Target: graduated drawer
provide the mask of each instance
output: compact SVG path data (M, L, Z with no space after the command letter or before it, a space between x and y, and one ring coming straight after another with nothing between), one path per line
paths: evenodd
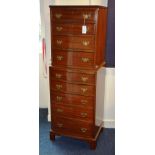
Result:
M71 67L86 68L90 68L94 67L94 54L93 52L71 51L57 50L53 50L53 65L56 66L64 67L65 66Z
M79 22L83 22L83 24L85 19L85 22L96 22L97 10L96 8L87 9L81 8L74 9L70 8L64 9L66 8L56 8L54 9L53 7L52 12L52 19L53 21L62 22L66 21Z
M87 74L75 72L67 72L63 70L60 70L51 68L50 73L51 80L52 79L57 80L70 82L73 83L78 82L76 83L87 84L91 84L89 85L95 84L95 74Z
M50 95L52 104L60 104L65 106L66 105L82 106L85 107L89 108L88 107L92 108L94 104L95 100L94 102L94 97L85 96L79 95L67 94L61 93L51 92L51 94Z
M77 120L73 119L60 117L54 116L52 116L52 129L56 132L60 132L62 134L73 135L77 136L78 135L84 137L82 136L91 137L93 136L93 128L92 123L84 121Z
M52 113L53 115L66 117L79 119L92 122L93 120L93 110L92 108L90 109L91 108L79 107L65 104L67 105L63 106L65 105L55 104L51 104Z
M82 25L84 24L74 24L62 23L64 24L58 23L53 23L52 28L53 35L54 34L71 34L75 35L79 34L78 35L82 34ZM95 34L95 24L86 24L87 29L86 34L93 34L91 35Z
M51 90L58 92L62 92L67 93L76 94L90 96L94 96L95 92L95 85L86 85L78 84L74 84L63 82L58 81L54 80L51 80Z
M95 50L95 36L91 35L93 36L85 36L81 35L77 36L59 36L61 35L55 36L54 34L52 41L53 49L72 49L76 50L74 49L89 50Z

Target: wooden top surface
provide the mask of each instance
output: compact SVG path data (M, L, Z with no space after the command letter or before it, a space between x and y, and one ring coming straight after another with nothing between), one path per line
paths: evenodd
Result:
M57 8L61 7L66 8L77 8L81 7L88 8L108 8L106 6L98 5L51 5L48 7L53 8Z

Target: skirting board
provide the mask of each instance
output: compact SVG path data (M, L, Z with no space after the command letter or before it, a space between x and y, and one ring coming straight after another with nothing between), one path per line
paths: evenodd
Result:
M103 127L108 128L115 128L115 120L103 120Z
M115 128L115 120L103 120L103 127L106 128ZM48 119L49 123L51 120L51 116L52 115L48 114ZM96 121L96 123L97 123L97 122Z
M115 128L115 120L108 120L104 119L106 120L100 120L102 119L98 120L100 119L96 119L96 125L97 125L101 124L99 123L103 121L103 127L106 128Z

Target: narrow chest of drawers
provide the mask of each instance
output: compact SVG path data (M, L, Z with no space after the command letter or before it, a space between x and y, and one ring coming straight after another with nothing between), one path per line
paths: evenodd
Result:
M107 8L99 6L50 6L51 32L51 45L52 65L49 69L50 81L51 116L52 125L50 134L51 140L55 140L55 135L59 135L68 136L83 140L90 142L91 148L95 148L98 135L102 128L102 122L100 126L96 126L95 122L96 108L96 93L97 71L100 67L105 65L105 52L106 30L106 24Z

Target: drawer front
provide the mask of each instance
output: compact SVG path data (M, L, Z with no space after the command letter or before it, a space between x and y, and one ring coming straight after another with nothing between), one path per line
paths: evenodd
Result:
M53 49L72 49L77 50L75 49L88 50L95 50L95 36L84 36L80 35L82 36L53 36Z
M52 9L52 20L55 21L59 22L70 21L80 22L84 22L85 19L85 22L95 22L96 20L97 13L97 9L93 8L95 9L91 8L93 9L86 9L80 8L76 9L68 8L67 9L63 8L64 9L60 8L56 8L58 9Z
M63 134L64 132L64 134L75 135L75 136L77 135L81 136L92 137L93 135L93 130L92 123L87 122L83 121L80 121L72 119L60 117L52 116L52 129L55 131L59 132Z
M81 106L89 108L92 108L94 105L95 100L94 97L90 97L82 96L78 95L68 94L61 93L51 92L51 96L50 94L52 104L58 104L65 105L63 106L70 104L68 105Z
M82 34L82 25L84 24L74 24L62 23L64 24L57 23L53 23L52 28L53 35L54 34L59 34L57 35L62 34L69 34L78 35ZM93 34L91 35L95 34L95 25L93 24L86 24L87 29L86 34Z
M65 66L73 67L82 68L89 68L94 67L94 53L90 52L76 52L78 51L71 52L59 50L53 50L53 65L56 66L64 67Z
M90 96L94 96L95 92L95 86L86 85L74 84L67 83L63 82L55 81L56 80L51 80L51 89L54 91L67 93L76 94Z
M59 104L52 104L51 106L52 110L52 114L56 116L61 116L65 117L78 119L87 121L92 122L93 120L93 109L91 109L80 107L77 108L77 106L67 105L64 106Z
M56 70L52 69L54 70L50 70L50 75L51 79L57 80L61 80L69 82L75 82L83 84L89 84L94 85L95 83L95 75L93 74L86 74L74 72L68 72L60 70Z

